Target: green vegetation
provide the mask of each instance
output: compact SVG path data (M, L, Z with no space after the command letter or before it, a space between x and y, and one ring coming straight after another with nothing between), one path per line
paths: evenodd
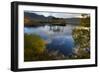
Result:
M39 35L33 34L24 34L24 61L40 61L49 60L53 60L64 59L64 55L63 54L59 54L58 51L53 51L49 52L47 48L46 50L46 43Z
M90 58L90 52L86 50L90 50L90 17L87 15L82 14L83 18L81 18L79 27L74 29L72 33L75 43L76 46L75 50L76 48L75 54L76 52L76 57L78 58L82 58L82 59L86 58Z
M24 55L25 61L29 60L33 60L36 56L34 55L38 55L42 54L45 50L45 43L43 39L40 38L42 37L35 35L31 35L25 34L24 37L24 46L25 44L24 49Z
M87 14L82 14L83 19L82 17L80 21L80 26L89 27L90 27L90 16L86 15Z

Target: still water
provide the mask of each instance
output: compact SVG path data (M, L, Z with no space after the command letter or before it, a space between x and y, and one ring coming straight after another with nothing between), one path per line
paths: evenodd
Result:
M25 27L24 29L24 33L31 34L36 34L40 36L42 37L40 38L43 38L47 43L46 47L48 48L46 49L52 50L56 50L65 55L71 55L73 53L73 49L75 45L74 46L74 41L72 35L72 30L73 30L75 26L68 24L65 26L51 26L48 24L44 26L34 27Z

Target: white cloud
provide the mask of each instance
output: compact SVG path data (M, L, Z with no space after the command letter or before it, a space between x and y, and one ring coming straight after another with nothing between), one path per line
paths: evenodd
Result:
M52 16L60 18L70 18L77 17L81 17L81 13L71 13L59 12L47 12L39 11L41 12L37 11L39 12L34 11L36 12L32 11L25 11L31 13L35 13L39 15L44 15L45 17Z

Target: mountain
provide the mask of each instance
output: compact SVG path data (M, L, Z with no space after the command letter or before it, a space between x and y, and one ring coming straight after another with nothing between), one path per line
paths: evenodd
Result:
M29 17L30 19L34 19L37 20L35 19L39 20L37 19L42 20L46 20L46 17L42 15L40 15L33 13L24 12L24 16Z
M36 24L47 23L51 23L47 21L51 21L52 25L54 23L61 24L63 21L66 25L67 24L75 25L80 24L80 18L58 18L51 16L46 17L42 15L39 15L35 13L24 12L24 20L25 24L31 25Z

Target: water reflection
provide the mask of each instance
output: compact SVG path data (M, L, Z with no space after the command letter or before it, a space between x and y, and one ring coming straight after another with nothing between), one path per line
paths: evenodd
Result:
M50 26L49 30L55 32L63 32L64 26Z
M47 24L48 25L37 27L30 27L32 28L26 27L24 28L24 32L28 34L36 34L40 36L47 42L47 47L46 45L47 49L52 50L52 49L57 50L64 54L65 55L67 55L72 54L74 46L74 41L72 37L72 31L74 27L75 26L68 24L70 25L62 26L50 26Z

